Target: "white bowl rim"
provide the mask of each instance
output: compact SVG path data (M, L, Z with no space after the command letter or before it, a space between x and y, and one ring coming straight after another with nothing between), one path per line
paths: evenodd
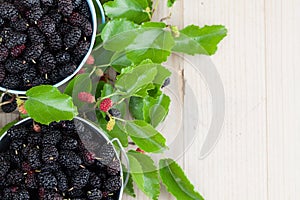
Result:
M111 145L112 145L116 156L120 164L121 164L121 160L120 159L118 155L118 153L115 148L112 142L103 132L103 131L92 123L85 119L76 116L74 119L81 121L88 125L92 128L98 133ZM124 181L123 170L122 165L120 165L120 174L122 181L122 185L120 189L119 196L119 200L122 200L122 197L124 189ZM20 121L15 124L14 125L14 126L19 125L29 120L32 120L32 118L28 117ZM7 134L7 130L6 132L4 132L0 138L0 142Z
M92 20L93 32L91 38L91 44L87 53L80 64L78 66L76 70L70 75L58 83L55 84L54 87L59 87L66 83L76 75L84 65L87 60L93 49L93 45L95 42L97 30L97 17L94 5L92 0L86 0L89 6L91 12ZM18 94L22 95L26 94L26 91L16 90L4 88L0 86L0 91L14 94ZM100 8L101 16L103 16L103 10L104 9ZM101 5L100 3L99 5L97 1L97 3L100 7Z

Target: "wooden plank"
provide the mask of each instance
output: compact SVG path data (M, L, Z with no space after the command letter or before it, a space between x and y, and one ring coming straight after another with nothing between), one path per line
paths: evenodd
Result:
M197 80L197 76L185 65L185 78L190 79L197 92L195 96L199 99L199 116L201 120L199 135L190 149L186 152L185 169L198 190L209 200L221 199L228 200L248 200L256 199L263 200L267 199L267 172L266 131L265 57L264 12L264 0L252 1L224 0L201 0L203 1L184 2L184 12L185 26L192 23L201 25L208 24L225 24L229 30L229 35L222 43L216 55L211 58L219 72L224 85L226 97L226 118L221 139L212 153L202 161L198 159L204 136L209 128L212 106L207 99L207 87L202 84L203 80ZM205 68L207 61L202 57L189 58L190 61ZM192 118L195 109L191 107L185 107ZM186 94L186 99L190 98L190 94Z
M280 0L276 1L266 0L266 39L267 88L268 102L267 100L268 132L268 161L269 171L268 176L269 200L283 199L290 200L299 199L300 193L300 175L299 171L300 167L300 154L299 150L300 142L299 111L300 105L299 84L300 70L299 66L300 60L299 54L300 46L300 31L299 27L300 11L300 0L294 0L284 1Z

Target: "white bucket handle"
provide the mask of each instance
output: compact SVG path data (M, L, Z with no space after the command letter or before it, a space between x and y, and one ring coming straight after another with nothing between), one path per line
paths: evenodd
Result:
M95 0L96 3L100 11L101 19L102 20L101 22L103 25L106 21L105 17L105 13L102 5L99 0Z
M118 138L114 138L109 142L114 143L112 142L117 142L118 147L120 148L121 152L123 155L125 159L125 163L127 170L126 176L124 181L123 179L123 191L124 189L125 188L127 184L129 179L129 175L130 169L129 159L124 148L123 147L119 139ZM120 162L121 160L121 155L120 157Z

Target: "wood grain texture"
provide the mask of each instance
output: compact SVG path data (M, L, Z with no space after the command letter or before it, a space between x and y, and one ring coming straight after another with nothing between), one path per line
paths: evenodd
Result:
M267 100L268 159L268 175L269 199L285 199L290 200L299 199L300 193L300 149L299 121L300 101L299 89L300 81L300 71L299 64L300 60L298 55L300 48L300 31L299 26L300 12L300 0L294 0L284 1L280 0L276 1L266 0L266 65Z
M227 26L229 31L228 36L220 46L216 55L211 58L219 72L222 79L225 90L226 98L226 118L221 138L213 153L204 160L197 160L202 141L198 137L198 142L187 152L185 161L186 169L188 173L207 200L214 200L219 199L230 200L267 199L267 167L266 136L266 117L265 54L264 13L264 1L260 0L256 1L243 1L231 0L221 1L214 0L210 1L196 1L193 5L186 2L185 7L185 25L192 23L203 25L206 24L223 24ZM190 58L194 63L205 64L201 57ZM198 13L196 17L190 13ZM185 77L189 78L190 74L186 74ZM202 95L200 89L198 96Z

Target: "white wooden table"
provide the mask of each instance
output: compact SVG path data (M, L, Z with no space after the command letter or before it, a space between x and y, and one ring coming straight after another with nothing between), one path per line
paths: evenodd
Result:
M181 71L181 69L186 67L184 62L174 57L169 62L178 73L184 72L184 78L193 82L198 91L200 128L201 131L190 148L187 148L183 135L182 142L177 144L179 149L186 150L178 159L197 188L207 200L298 200L300 195L300 91L300 50L300 0L257 0L253 1L241 0L177 0L170 22L181 27L191 24L225 24L229 30L229 34L219 47L217 54L211 58L221 77L225 91L226 115L221 137L213 152L203 160L198 159L201 146L205 135L210 123L211 104L203 80L193 79L194 74L189 74L189 70ZM169 10L160 8L155 18L159 19L168 15ZM188 58L194 64L203 64L203 57ZM9 121L11 117L0 114L0 121L1 125ZM187 100L191 97L185 95L181 89L178 93L180 98ZM186 105L185 109L192 118L194 114L193 110ZM138 192L136 200L148 199ZM173 199L170 195L163 194L160 199ZM182 80L177 86L184 86ZM123 197L128 200L133 198Z

